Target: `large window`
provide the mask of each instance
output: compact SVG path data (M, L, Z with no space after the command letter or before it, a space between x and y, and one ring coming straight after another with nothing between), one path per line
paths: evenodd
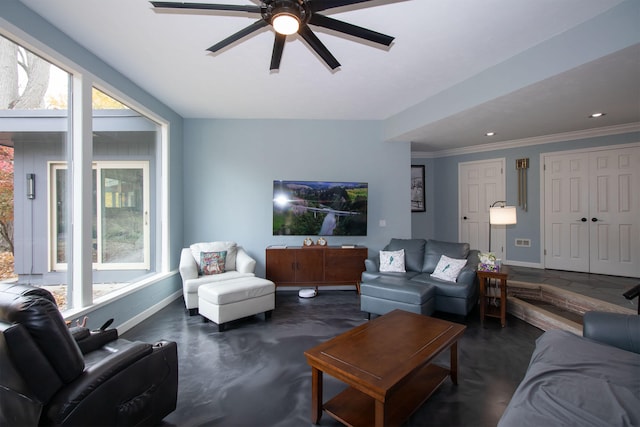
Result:
M92 177L93 194L92 243L92 265L95 270L132 270L136 269L149 270L150 266L149 211L149 163L145 161L94 162ZM58 271L67 269L65 219L68 211L64 188L68 186L67 164L52 162L50 166L50 184L51 216L50 221L53 268Z
M68 271L51 271L47 253L47 160L68 161L70 142L68 136L69 120L67 106L69 102L70 74L4 37L0 37L0 68L2 72L2 84L0 88L0 142L3 155L0 182L0 228L4 231L0 240L0 280L35 284L48 287L55 296L61 310L69 307L69 294L72 290ZM59 224L59 238L66 240L71 230L69 226L70 216L62 215ZM61 186L58 198L65 207L71 203L69 190ZM60 247L61 252L65 252L70 248Z
M158 216L163 199L159 182L163 136L162 127L157 121L115 96L101 83L100 89L93 87L91 74L84 72L80 78L59 68L7 39L0 37L0 66L3 72L0 88L0 280L14 280L46 287L54 293L62 310L79 310L124 287L135 286L161 270L163 239Z

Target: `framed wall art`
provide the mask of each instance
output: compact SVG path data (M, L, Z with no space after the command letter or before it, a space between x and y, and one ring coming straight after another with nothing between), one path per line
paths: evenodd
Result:
M411 212L426 212L425 197L425 165L411 165Z

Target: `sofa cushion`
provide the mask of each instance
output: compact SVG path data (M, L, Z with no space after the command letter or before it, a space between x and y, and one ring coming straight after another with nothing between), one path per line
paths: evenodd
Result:
M20 324L28 331L29 335L38 348L44 355L61 380L65 383L69 383L82 374L85 366L82 354L55 303L48 298L44 298L36 295L18 296L10 294L3 294L0 298L0 322Z
M527 371L498 423L498 427L524 426L547 426L551 425L578 426L640 425L640 395L638 391L640 387L640 355L614 347L577 336L567 331L549 330L538 338Z
M197 277L199 278L186 280L183 283L183 289L185 293L197 293L198 288L203 285L211 283L221 283L230 280L247 277L252 277L256 276L252 273L242 273L235 271L228 271L222 274L202 276Z
M200 299L204 299L213 304L221 305L234 303L260 297L275 293L275 284L268 280L257 277L247 277L245 278L240 278L219 283L204 285L198 288L198 295Z
M466 243L446 242L434 240L427 240L425 247L425 253L423 265L419 269L420 271L428 273L433 273L442 255L445 255L451 258L458 259L467 259L470 249L470 245Z
M430 285L434 287L437 295L445 296L449 297L466 299L475 293L477 287L474 280L469 281L469 280L460 281L456 283L439 279L434 277L429 273L421 273L411 278L410 281L426 285ZM466 271L470 267L465 267L462 271Z
M395 278L386 276L378 278L368 282L361 283L360 288L362 294L372 297L418 305L422 305L427 301L435 297L435 290L432 286L418 283L413 283L402 278Z
M212 252L200 252L201 258L200 260L201 272L204 275L220 274L225 272L225 261L227 253L226 251L216 251Z
M190 248L193 257L198 265L198 271L203 271L200 262L201 259L200 252L212 252L227 251L225 262L225 271L229 271L236 270L236 260L237 246L236 242L228 241L217 241L213 242L205 242L190 244Z
M405 254L404 249L394 251L379 251L380 263L380 272L406 272L405 267Z
M391 272L383 272L375 271L377 272L372 272L364 271L361 276L361 282L371 281L380 277L386 277L401 278L405 280L408 280L417 275L422 274L414 271L408 271L403 273Z
M384 251L394 251L404 249L405 253L405 269L408 271L413 271L417 272L422 271L425 253L425 247L426 241L423 239L400 239L392 238L390 242L385 246Z
M431 273L432 277L451 282L456 282L458 275L462 269L466 264L466 259L456 259L445 256L447 255L442 255L432 274Z

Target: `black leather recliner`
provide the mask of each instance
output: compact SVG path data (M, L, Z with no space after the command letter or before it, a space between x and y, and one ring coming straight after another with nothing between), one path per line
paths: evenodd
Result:
M11 284L0 284L0 426L33 426L37 425L66 426L132 426L157 424L176 408L178 378L177 347L175 342L161 341L155 344L129 341L117 338L117 332L113 330L109 341L95 350L83 354L59 311L52 295L47 290L27 285Z

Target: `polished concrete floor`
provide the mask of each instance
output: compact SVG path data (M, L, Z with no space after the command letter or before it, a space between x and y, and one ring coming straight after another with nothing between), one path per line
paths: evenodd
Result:
M296 292L278 292L273 317L266 322L259 316L232 322L226 332L218 333L211 323L203 323L199 316L187 316L181 298L122 336L127 339L152 342L161 338L177 341L179 354L179 393L177 410L165 418L165 426L310 426L310 411L311 371L303 355L304 351L366 321L366 315L359 310L359 299L354 291L324 291L312 299L299 299ZM406 426L495 426L518 383L524 374L536 339L542 331L511 316L506 328L501 328L497 319L488 320L481 329L477 312L465 319L448 319L465 323L468 328L459 342L459 384L455 387L448 379L441 387L407 422ZM324 394L325 400L343 390L344 384L325 375ZM331 426L341 425L324 414L320 425ZM448 366L448 352L438 359L444 366Z
M366 315L359 310L359 298L354 291L322 291L314 299L299 299L296 292L278 291L276 299L276 308L271 319L265 322L260 315L232 322L225 332L219 333L211 323L203 323L200 316L187 316L180 298L147 320L123 334L123 338L152 342L159 339L175 340L178 344L179 358L179 393L177 410L165 418L164 426L289 426L293 427L310 425L310 411L311 372L303 355L304 351L366 321ZM407 422L405 426L495 426L525 372L537 338L543 331L509 315L506 328L501 328L498 319L488 319L481 328L478 312L474 311L466 318L454 317L435 313L439 317L465 324L467 328L459 343L459 383L456 387L448 379ZM587 288L595 284L596 278L564 273L558 279L557 272L515 268L512 275L522 281L553 280ZM343 383L325 375L324 398L329 399L345 387ZM612 296L621 289L621 293L639 280L609 279L619 290L609 292ZM324 413L320 424L326 426L341 425ZM444 366L448 366L448 352L437 359Z

